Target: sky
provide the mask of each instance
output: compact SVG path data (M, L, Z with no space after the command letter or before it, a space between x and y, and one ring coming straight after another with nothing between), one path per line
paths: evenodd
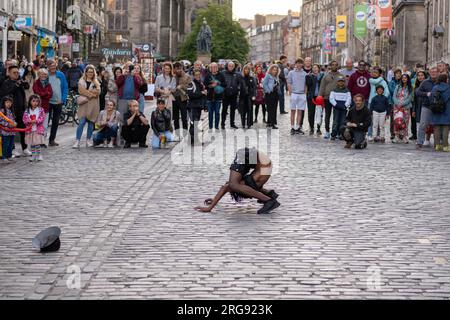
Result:
M242 18L253 19L255 14L282 14L287 15L289 9L298 12L300 11L302 0L233 0L233 13L236 18Z

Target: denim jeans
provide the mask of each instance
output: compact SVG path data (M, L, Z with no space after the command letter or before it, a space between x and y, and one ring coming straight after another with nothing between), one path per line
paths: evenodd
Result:
M107 127L103 128L103 130L97 132L94 136L93 140L95 145L103 143L104 140L110 141L112 138L116 138L117 137L118 127L117 125L113 125L112 127Z
M2 159L5 159L12 158L12 152L14 144L14 136L6 136L2 135Z
M50 116L52 120L52 124L50 133L49 142L54 142L57 132L59 124L59 122L62 110L62 104L50 104L49 106L49 110Z
M87 123L88 125L87 134L87 138L89 141L92 137L92 136L94 129L94 123L87 120L87 118L83 117L79 119L79 124L76 133L76 138L77 140L81 140L81 139L85 124Z
M346 110L344 110L333 108L333 126L331 136L333 137L337 137L338 134L340 134L340 128L345 124L346 112L347 114Z
M280 113L285 112L285 86L287 85L281 84L280 87L279 97L279 101Z
M152 142L152 148L157 149L161 148L160 147L160 139L158 135L154 134L153 133L151 144ZM166 142L172 142L174 139L174 137L170 131L167 131L162 134L164 134L166 138Z
M426 129L431 123L432 114L431 110L425 107L422 107L421 111L420 122L418 125L418 131L417 144L419 145L423 145L425 141L425 137L426 133L425 134Z
M213 125L215 129L219 129L220 115L221 100L217 101L207 101L208 111L209 125L209 129L213 129Z

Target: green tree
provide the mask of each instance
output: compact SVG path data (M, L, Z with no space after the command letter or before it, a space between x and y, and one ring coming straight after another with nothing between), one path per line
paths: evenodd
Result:
M245 31L238 22L232 20L232 15L231 8L225 5L209 4L207 8L199 10L191 32L187 37L184 43L182 44L178 58L193 61L197 60L197 36L205 17L213 33L212 40L212 60L216 61L220 59L234 59L241 62L245 62L250 51L250 47L246 37Z

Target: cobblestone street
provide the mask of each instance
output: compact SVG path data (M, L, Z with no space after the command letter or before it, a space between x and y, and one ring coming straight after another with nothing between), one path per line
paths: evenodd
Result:
M0 224L0 299L231 299L381 299L450 299L450 158L448 154L432 152L431 148L418 152L413 145L372 144L365 150L345 150L341 141L330 142L315 136L290 136L289 115L279 115L280 139L280 159L278 171L267 184L279 193L281 206L270 215L257 215L255 211L262 206L251 200L235 205L228 194L211 214L203 214L192 209L215 193L228 177L230 165L176 165L172 163L170 149L155 151L148 149L71 149L76 129L69 124L61 127L57 140L62 146L43 150L44 162L32 164L22 157L13 164L0 166L0 176L2 182ZM61 227L61 247L58 252L42 254L32 250L31 240L40 230L53 225ZM66 282L72 274L66 270L75 264L81 269L81 289L69 289Z

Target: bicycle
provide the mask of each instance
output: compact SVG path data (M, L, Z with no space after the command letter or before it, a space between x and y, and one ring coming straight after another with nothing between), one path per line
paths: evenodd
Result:
M78 96L75 91L71 90L69 93L66 104L62 107L62 110L59 122L59 125L62 125L68 122L72 122L78 125L79 124L79 120L77 112L78 111L77 96ZM72 121L69 120L72 119Z

